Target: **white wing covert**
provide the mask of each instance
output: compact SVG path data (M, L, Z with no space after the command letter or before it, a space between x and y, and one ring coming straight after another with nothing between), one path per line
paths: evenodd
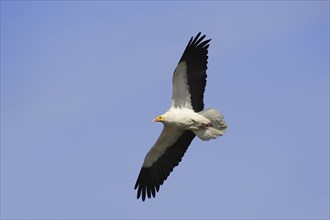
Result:
M144 201L146 197L151 198L151 196L155 197L156 193L172 171L174 167L178 165L191 142L194 139L195 135L192 131L179 131L177 130L173 131L169 131L165 126L160 136L156 143L150 150L148 154L147 154L135 185L135 189L138 189L137 194L138 200L141 196L143 201ZM171 134L174 136L168 138L171 140L166 140L169 134Z
M204 103L203 101L207 75L206 75L209 43L211 39L203 41L205 34L201 38L200 35L202 33L198 33L195 38L192 37L189 42L174 72L173 77L172 83L173 87L171 108L188 108L193 109L196 113L204 109Z

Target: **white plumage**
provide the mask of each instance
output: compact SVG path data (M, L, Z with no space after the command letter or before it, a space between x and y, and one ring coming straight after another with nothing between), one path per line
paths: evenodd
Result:
M195 38L191 38L174 72L172 84L173 84L172 101L168 111L154 119L155 122L163 122L164 128L159 138L146 156L134 189L138 189L137 198L142 197L143 202L148 195L148 198L154 197L163 183L167 178L174 167L178 165L182 158L185 152L196 135L203 140L207 140L214 139L223 135L227 127L224 117L216 110L212 108L204 110L203 98L206 84L207 54L210 40L203 41L205 35L201 37L199 32Z

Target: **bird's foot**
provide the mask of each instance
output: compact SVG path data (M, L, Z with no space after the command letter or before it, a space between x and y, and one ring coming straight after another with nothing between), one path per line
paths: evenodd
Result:
M202 123L202 127L204 128L208 128L213 126L212 125L211 123L205 124L207 123Z

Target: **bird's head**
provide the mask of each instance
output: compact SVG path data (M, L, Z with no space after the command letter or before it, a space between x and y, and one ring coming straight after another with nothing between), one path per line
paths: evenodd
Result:
M165 119L163 115L159 115L161 116L157 116L153 121L154 122L164 122Z

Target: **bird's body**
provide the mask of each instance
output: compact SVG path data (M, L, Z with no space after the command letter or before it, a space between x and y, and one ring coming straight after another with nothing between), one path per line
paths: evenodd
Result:
M203 140L207 140L214 139L223 135L227 127L223 117L218 111L212 108L204 110L204 105L203 98L206 84L207 54L208 45L209 40L202 41L206 35L200 37L200 32L195 38L191 38L175 70L173 77L173 90L172 101L169 110L163 114L155 118L153 122L163 122L164 128L159 138L146 156L134 189L138 189L137 197L142 196L143 202L146 197L150 198L155 195L174 167L178 165L182 158L185 152L196 135Z
M210 120L199 114L188 108L170 108L167 112L163 114L164 118L164 126L172 126L178 128L176 129L189 130L195 130L199 128L204 124L209 124Z

